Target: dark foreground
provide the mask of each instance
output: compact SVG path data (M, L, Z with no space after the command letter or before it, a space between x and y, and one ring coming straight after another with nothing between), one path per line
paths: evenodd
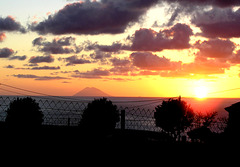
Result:
M43 126L37 129L33 129L29 128L24 130L19 128L9 128L4 125L4 123L0 123L1 138L0 139L2 141L13 144L19 144L23 143L27 145L29 144L36 145L44 145L64 147L80 147L78 148L105 146L120 148L139 147L151 147L155 148L172 147L194 147L199 149L213 146L216 147L221 147L233 145L238 145L238 136L232 136L221 134L212 139L211 141L203 143L201 142L193 142L183 141L177 142L171 137L167 134L158 132L145 131L135 130L123 130L117 129L109 133L101 133L92 131L90 132L82 131L79 127L57 126Z
M0 126L1 138L1 152L11 157L15 155L27 158L33 157L38 160L34 163L45 163L47 159L56 163L61 164L62 161L67 161L67 165L85 162L89 164L110 164L111 166L115 166L120 163L124 165L128 164L130 161L139 165L143 162L156 164L157 163L165 164L163 163L184 165L190 161L194 161L194 164L201 162L208 162L217 160L213 157L225 157L232 153L234 154L238 149L235 144L217 141L210 143L174 142L170 137L165 134L147 131L125 130L116 130L108 134L101 134L96 132L88 133L82 131L77 127L45 126L43 126L39 129L34 131L30 129L26 130L14 129L9 129L3 126Z

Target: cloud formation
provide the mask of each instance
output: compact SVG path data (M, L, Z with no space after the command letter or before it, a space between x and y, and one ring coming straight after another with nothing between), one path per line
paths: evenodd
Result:
M9 57L9 60L18 60L22 61L26 60L27 56L25 55L23 56L13 56Z
M188 25L179 23L168 29L161 30L157 32L151 29L141 29L137 31L136 31L132 38L132 45L129 49L136 51L161 51L165 49L185 49L190 47L189 40L190 42L190 36L193 35L192 29L191 29Z
M111 59L110 60L112 68L109 71L114 75L126 75L124 76L132 75L130 74L138 69L134 66L133 65L130 59L124 58L123 59L117 58L116 57Z
M86 47L85 50L94 50L104 52L111 52L115 53L119 52L122 48L122 44L119 42L113 42L112 45L100 45L97 43L93 43L93 44L90 42L89 42Z
M12 75L13 77L27 79L34 79L40 81L55 80L62 80L69 79L69 78L57 76L52 77L54 76L40 76L29 74L18 74L16 75Z
M130 58L134 66L135 66L141 69L150 70L154 70L158 71L165 70L175 70L181 67L182 62L175 62L170 60L165 57L160 57L149 52L135 52L130 55Z
M239 23L240 17L240 9L239 9L235 11L234 10L229 8L225 9L213 8L213 9L209 11L199 12L192 18L192 23L193 23L201 29L202 33L200 33L200 35L211 38L216 38L218 37L225 38L240 37L240 30L239 32L240 26L240 21Z
M60 57L60 60L65 60L63 61L68 62L66 65L67 66L77 65L82 64L87 64L92 62L83 58L79 58L78 56L74 55L75 56L71 56L66 58L61 59Z
M29 59L29 63L34 63L32 64L41 63L50 63L54 62L54 57L50 55L46 55L48 56L34 56Z
M1 49L0 47L0 58L7 58L14 54L14 51L11 49L7 48L3 48Z
M234 51L236 47L234 43L233 42L229 40L215 39L211 39L206 41L200 42L202 41L197 41L194 46L195 46L195 48L199 49L198 56L200 56L212 58L217 58L226 59L232 56Z
M171 3L177 3L184 6L192 5L190 6L196 5L201 6L205 6L209 5L223 8L236 6L240 5L240 1L238 0L162 0L160 1Z
M59 66L55 67L56 66L44 66L42 67L34 67L30 69L33 70L58 70L61 68Z
M71 76L77 78L93 79L100 79L104 76L110 76L111 73L107 70L101 68L97 68L90 71L84 72L75 71L75 74Z
M82 50L80 46L79 48L75 43L75 41L76 39L70 36L71 37L67 37L57 38L53 39L52 42L49 42L45 39L47 38L39 37L37 38L32 41L33 46L37 46L39 51L48 54L63 54L78 53Z
M0 17L0 32L3 31L10 31L8 32L14 31L18 31L22 33L25 33L26 31L24 27L18 22L16 22L14 18L10 16L9 16L5 18Z
M92 1L87 0L83 2L78 2L66 5L65 7L53 15L51 15L45 20L39 23L35 24L33 23L31 27L32 31L36 31L40 34L47 34L49 33L57 35L62 34L114 34L123 33L129 24L129 23L133 23L138 21L143 14L152 6L158 2L158 0L112 0Z

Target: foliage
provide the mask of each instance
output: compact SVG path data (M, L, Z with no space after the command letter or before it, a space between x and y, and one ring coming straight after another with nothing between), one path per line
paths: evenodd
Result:
M180 98L176 100L172 99L167 100L169 101L163 101L163 103L155 108L156 112L154 114L156 126L160 127L164 130L168 132L170 132L174 134L176 132L180 133L182 131L186 128L190 126L194 120L194 115L195 117L193 110L186 102L181 100L181 98Z
M217 117L217 112L208 112L204 113L197 113L195 117L195 123L202 127L209 127L211 123L213 123L215 120L216 115Z
M106 98L102 98L100 99L96 99L89 103L86 109L84 110L81 121L80 120L79 126L85 130L98 131L98 132L109 131L115 129L116 123L120 121L119 111L117 110L117 106L112 104L112 102L107 100Z
M33 99L28 97L26 98L18 98L12 102L10 103L9 107L6 112L7 112L6 120L5 121L8 126L15 127L29 127L27 128L37 127L41 125L43 121L43 114L41 110L40 109L39 104Z
M196 126L195 129L194 129L187 133L190 138L194 141L195 140L199 140L204 143L209 142L213 139L214 135L209 128L210 125L215 122L215 117L217 116L217 112L207 112L205 113L196 113L194 122Z

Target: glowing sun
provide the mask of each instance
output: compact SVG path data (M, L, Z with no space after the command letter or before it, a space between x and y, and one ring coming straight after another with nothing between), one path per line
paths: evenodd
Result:
M208 97L207 96L207 88L204 86L198 86L200 87L196 87L195 90L195 97L201 99Z

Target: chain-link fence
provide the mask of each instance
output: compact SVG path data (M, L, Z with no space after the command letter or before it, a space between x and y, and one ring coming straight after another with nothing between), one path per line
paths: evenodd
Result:
M70 126L77 126L81 120L84 109L85 109L90 101L80 101L68 99L69 100L55 99L44 97L32 97L39 105L44 115L44 120L43 124L46 125ZM156 126L155 121L154 114L155 110L148 109L135 107L126 107L117 105L121 115L121 121L117 123L116 128L120 129L121 128L136 130L154 131L157 132L162 131L162 129ZM12 96L0 96L0 121L4 123L6 116L6 111L8 108L10 103L20 97ZM226 126L226 122L215 122L210 125L211 131L218 133L223 132ZM195 128L198 126L196 124Z

